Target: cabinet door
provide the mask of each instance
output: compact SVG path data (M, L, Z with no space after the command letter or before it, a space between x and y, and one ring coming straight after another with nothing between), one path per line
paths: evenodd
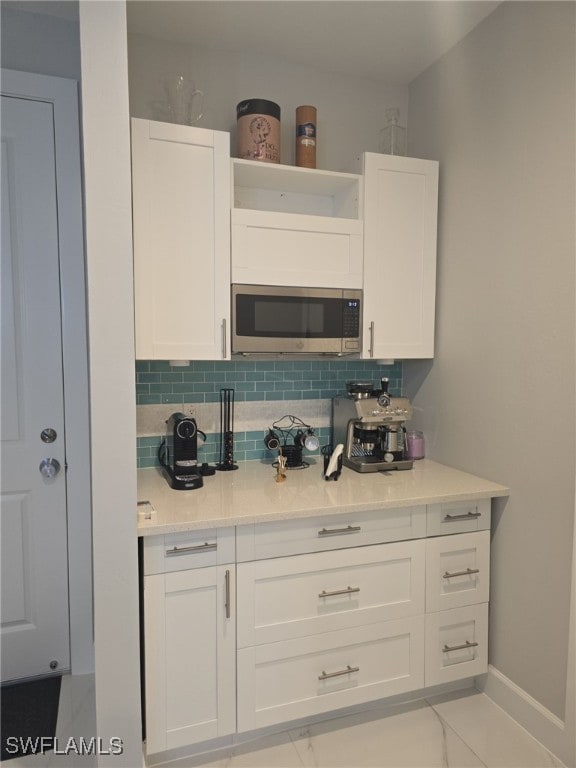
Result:
M478 499L474 500L454 501L427 505L427 514L426 535L430 537L435 536L442 536L490 529L491 519L491 499Z
M311 287L362 288L362 223L355 220L251 210L234 210L232 216L232 277L234 283Z
M238 594L238 646L243 647L301 637L424 613L424 581L425 540L419 540L355 548L242 563L237 566Z
M488 647L488 603L483 603L427 614L425 618L426 629L425 652L425 687L437 685L483 674L487 671Z
M229 357L230 253L229 215L230 205L230 180L229 137L228 133L137 119L132 119L132 161L136 348L136 359L186 360L191 359L220 359Z
M410 618L382 622L324 634L238 649L238 731L243 732L370 701L422 688L424 681L424 616L415 616Z
M236 536L237 562L263 559L328 550L333 550L394 541L421 538L426 535L425 506L417 506L338 514L333 514L322 516L238 526Z
M433 358L434 343L438 162L370 153L364 154L364 202L365 206L364 245L364 357L377 358Z
M490 531L480 531L475 533L458 534L451 536L430 538L426 542L426 611L430 613L480 603L487 603L489 598Z
M234 591L234 571L232 566L215 566L144 577L146 730L147 754L152 754L229 734L235 731L235 625L231 602Z

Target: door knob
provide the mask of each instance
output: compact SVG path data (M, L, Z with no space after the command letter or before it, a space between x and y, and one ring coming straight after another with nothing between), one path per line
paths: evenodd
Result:
M51 458L46 458L41 461L39 467L39 471L45 478L50 479L56 476L60 471L61 467L60 463L57 459Z

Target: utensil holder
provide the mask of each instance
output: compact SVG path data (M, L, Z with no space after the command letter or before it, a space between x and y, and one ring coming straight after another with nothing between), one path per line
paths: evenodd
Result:
M220 392L220 460L216 467L217 470L224 471L236 470L239 466L234 463L234 435L233 431L234 411L234 389L222 388Z

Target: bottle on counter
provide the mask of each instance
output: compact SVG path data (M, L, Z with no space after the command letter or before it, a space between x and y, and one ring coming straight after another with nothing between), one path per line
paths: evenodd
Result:
M308 168L316 168L316 151L317 133L316 128L317 122L317 111L314 106L304 105L296 108L296 149L295 156L296 166Z

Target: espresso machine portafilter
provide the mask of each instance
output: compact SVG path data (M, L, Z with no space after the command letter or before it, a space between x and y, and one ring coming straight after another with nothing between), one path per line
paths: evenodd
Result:
M359 382L349 382L347 386L347 396L334 398L332 411L333 423L333 444L343 443L344 447L343 458L343 465L359 472L370 472L409 469L413 467L413 460L406 457L406 430L404 424L412 417L412 408L408 398L389 396L387 379L382 379L380 389L373 389L371 383Z

